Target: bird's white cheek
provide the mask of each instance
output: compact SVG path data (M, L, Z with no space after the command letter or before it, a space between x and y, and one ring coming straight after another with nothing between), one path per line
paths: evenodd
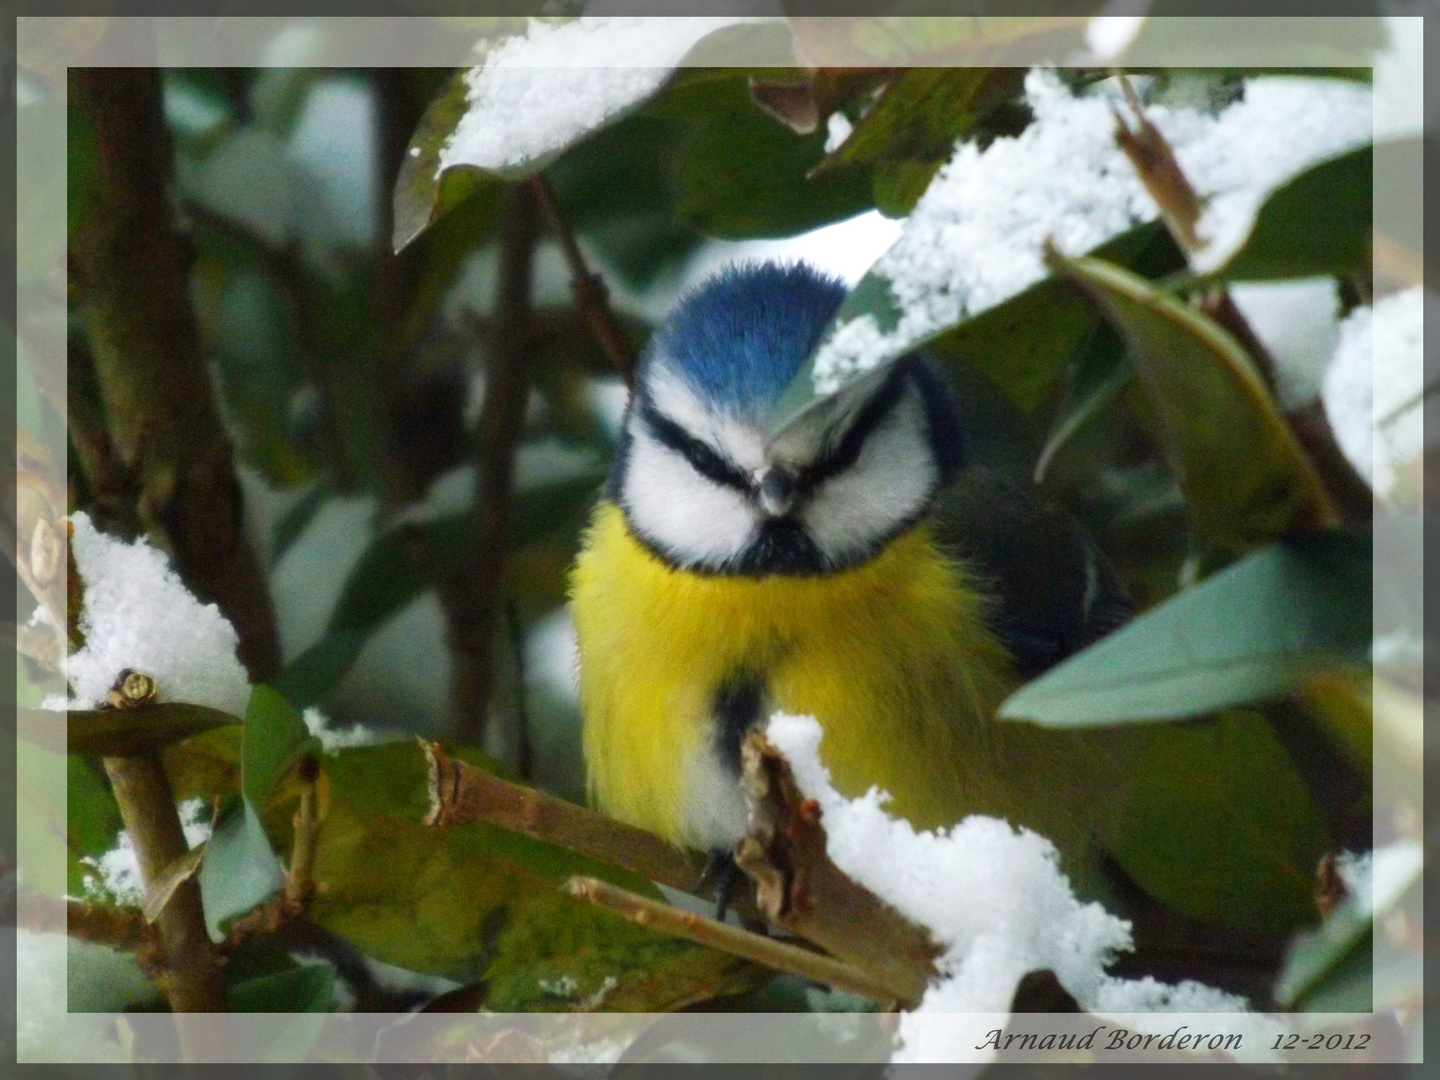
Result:
M938 473L925 434L923 406L912 387L884 424L871 435L853 467L823 483L806 505L802 518L814 540L827 557L841 563L871 549L876 542L922 511L938 483Z
M755 530L754 513L741 493L716 484L697 474L682 456L643 434L637 434L631 445L621 501L637 531L683 564L699 562L716 563L740 556Z

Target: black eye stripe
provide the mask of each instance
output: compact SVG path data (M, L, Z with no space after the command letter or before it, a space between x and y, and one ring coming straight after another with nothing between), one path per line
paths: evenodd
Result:
M853 466L860 455L866 441L874 431L890 414L898 403L905 385L904 373L897 366L879 390L866 404L838 442L823 453L820 458L799 474L799 490L806 494L823 481Z
M704 442L692 436L677 424L661 414L652 406L642 405L642 416L648 428L659 442L684 456L697 472L718 484L746 492L751 490L750 481L746 474Z

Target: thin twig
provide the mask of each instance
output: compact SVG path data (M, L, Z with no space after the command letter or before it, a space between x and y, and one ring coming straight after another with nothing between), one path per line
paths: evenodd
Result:
M617 913L647 928L695 942L782 972L793 974L877 1001L888 1008L895 1000L893 994L862 971L851 965L816 952L654 901L594 878L572 876L565 885L570 894Z
M145 921L139 910L128 907L115 907L72 898L62 900L30 889L20 889L17 899L17 925L32 932L66 934L77 939L106 945L121 951L135 952L160 949L158 935Z
M514 655L516 688L515 719L517 734L517 770L521 779L528 781L532 779L534 768L534 757L527 705L526 678L524 648L524 635L516 601L512 598L506 602L507 623Z
M533 187L518 183L511 188L506 225L501 244L500 291L479 423L477 485L474 508L475 532L468 555L459 569L442 583L441 594L455 666L452 684L452 724L457 740L482 746L488 717L493 680L493 645L502 593L516 449L522 431L530 384L532 277L539 222Z
M300 763L300 778L302 785L299 803L293 819L293 839L292 856L286 873L284 895L286 911L293 918L305 911L316 890L313 874L322 815L317 792L319 777L319 766L313 757L307 757Z
M636 356L625 340L610 304L608 290L602 277L590 269L570 227L560 211L552 187L543 173L536 173L529 182L560 244L571 273L571 284L576 306L587 320L605 352L628 386L633 386Z

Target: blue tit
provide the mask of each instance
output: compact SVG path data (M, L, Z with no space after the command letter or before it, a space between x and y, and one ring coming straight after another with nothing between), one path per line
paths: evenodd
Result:
M920 828L947 827L970 813L995 814L1045 833L1064 851L1082 846L1088 829L1073 734L994 719L995 708L1023 680L1118 625L1129 613L1117 576L1070 518L972 463L957 399L939 370L914 354L853 385L773 435L776 406L847 294L843 284L802 265L727 268L684 298L651 340L637 372L608 489L593 514L570 584L578 644L584 751L593 800L608 814L692 849L727 851L745 831L738 756L744 734L776 711L816 716L824 731L820 754L839 791L853 797L875 786L890 794L889 809Z

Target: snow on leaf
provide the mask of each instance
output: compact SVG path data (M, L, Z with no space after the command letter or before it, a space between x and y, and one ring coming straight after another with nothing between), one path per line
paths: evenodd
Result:
M1423 331L1424 306L1433 300L1418 285L1365 306L1356 307L1340 324L1338 346L1323 381L1322 401L1341 450L1381 497L1390 496L1395 488L1398 468L1414 460L1422 449Z
M813 359L814 392L825 396L856 375L891 360L941 332L1013 296L1046 276L1041 256L1048 238L1066 255L1082 254L1159 213L1113 136L1120 91L1108 81L1076 95L1051 71L1035 68L1025 79L1025 97L1035 119L1020 135L995 139L984 149L962 140L917 204L898 242L872 267L871 276L885 286L900 317L896 327L884 327L871 315L842 312ZM1146 113L1172 147L1181 166L1206 205L1196 228L1206 244L1194 258L1197 271L1218 267L1244 242L1260 204L1275 186L1317 160L1364 143L1370 137L1370 88L1338 80L1268 76L1247 81L1243 97L1214 116L1197 109L1153 105Z
M745 20L733 17L651 18L587 17L560 24L532 21L525 32L498 45L467 76L467 109L439 156L437 173L460 164L491 170L514 169L543 158L581 138L657 92L691 48L709 33Z
M66 704L73 709L94 708L103 702L122 670L131 668L155 679L159 700L203 705L243 717L250 693L246 671L236 656L238 635L215 604L203 604L189 592L163 553L141 539L130 544L100 532L83 512L72 516L74 558L84 586L84 603L79 622L86 644L68 658L66 671L74 698Z

